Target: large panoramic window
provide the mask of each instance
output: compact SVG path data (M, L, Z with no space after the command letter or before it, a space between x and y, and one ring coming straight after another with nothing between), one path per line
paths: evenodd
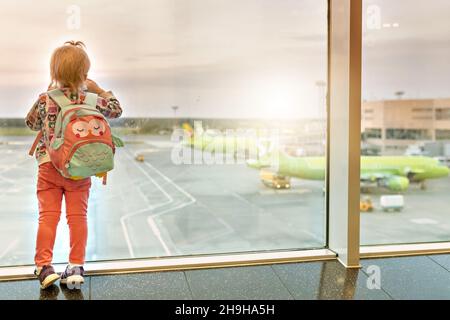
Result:
M327 54L327 0L307 0L268 1L260 0L231 1L227 0L148 0L106 1L51 0L27 1L3 0L0 5L1 14L0 29L11 31L0 33L1 58L0 64L0 266L33 264L38 215L36 192L37 162L27 154L35 133L26 128L23 119L40 93L45 91L49 83L49 61L52 50L69 39L85 42L92 64L89 77L116 95L124 110L122 118L111 122L113 129L125 142L125 147L117 151L114 168L105 187L98 178L93 178L88 214L89 230L87 256L89 261L256 251L321 248L325 246L326 210L325 206ZM69 237L63 208L54 251L54 263L68 260ZM388 224L404 225L404 221L394 215L387 217ZM427 195L445 201L431 183ZM372 75L378 81L385 81L397 73ZM385 229L375 213L374 219L366 222ZM367 136L380 139L380 125ZM442 185L442 194L447 191L444 180L437 180L436 188ZM426 219L440 222L440 212ZM439 88L443 83L435 80L429 88ZM411 210L421 211L410 202ZM442 72L446 69L440 64L437 71ZM370 239L379 239L375 233Z
M362 131L365 139L363 148L377 148L380 154L374 156L363 156L361 166L361 243L365 245L434 242L450 241L450 223L448 205L450 186L449 170L450 158L450 114L448 109L450 94L450 41L450 22L446 14L450 11L450 2L446 0L434 0L425 2L418 0L364 0L364 19ZM379 135L373 135L375 127L382 129Z

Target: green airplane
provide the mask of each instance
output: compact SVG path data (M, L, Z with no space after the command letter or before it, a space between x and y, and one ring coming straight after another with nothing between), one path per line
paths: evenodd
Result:
M364 186L369 184L388 189L392 191L400 192L405 191L409 188L410 183L420 183L424 189L424 182L429 179L436 179L448 177L450 172L449 168L441 164L435 159L427 157L396 156L363 156L361 159L361 185ZM273 165L275 158L269 155L257 160L247 160L247 165L255 169L270 168L274 169L279 175L292 177L309 180L325 180L325 175L326 159L323 157L294 157L286 155L282 152L278 152L277 157L277 165Z
M324 157L292 157L282 152L271 149L269 141L262 142L254 137L243 137L203 134L198 137L193 136L185 144L194 148L210 152L235 152L240 147L244 147L245 151L257 149L260 155L258 160L247 160L247 166L257 169L270 168L279 175L309 180L325 180L325 173L326 161ZM436 179L448 177L450 172L449 168L441 164L435 159L427 157L397 156L362 156L361 161L361 185L363 189L369 186L383 187L396 192L406 191L412 183L419 183L425 189L425 180ZM278 157L275 161L274 153Z
M182 145L188 146L195 149L202 150L208 152L212 152L227 153L237 155L238 151L245 153L248 157L250 150L254 150L257 152L263 143L255 137L250 137L243 135L242 136L234 135L227 136L220 133L216 135L212 135L211 133L202 133L204 134L196 135L192 134L188 139L182 141ZM190 130L184 129L188 132Z

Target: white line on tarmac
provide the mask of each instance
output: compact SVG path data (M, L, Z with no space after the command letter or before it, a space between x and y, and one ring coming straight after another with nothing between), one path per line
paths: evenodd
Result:
M1 175L0 174L0 179L7 182L15 185L16 183L16 181L5 177Z
M22 168L21 166L25 164L27 162L29 162L29 160L25 160L23 161L17 162L14 164L7 166L4 167L0 172L1 173L3 173L11 170L17 168Z
M168 201L159 204L155 206L150 205L146 208L133 212L121 217L120 221L125 239L131 258L135 258L133 247L131 241L125 221L131 217L162 206L169 204L173 202L173 198L163 189L160 186L142 167L138 166L128 153L125 153L126 155L135 165L149 180L153 182L158 189L160 189L163 194L167 197Z
M20 240L20 238L17 238L11 242L0 255L0 260L4 258L9 252L13 247L15 247Z
M154 180L148 173L148 172L143 169L142 167L137 165L134 159L133 160L129 154L126 154L127 158L129 158L135 165L149 180L153 182L158 189L169 199L170 199L170 202L173 202L173 198Z
M170 184L174 186L178 191L182 193L187 197L193 202L196 202L196 200L193 196L188 193L174 182L149 163L145 162L144 164L155 171L157 173L165 180Z
M167 254L171 255L170 250L167 245L161 237L161 233L156 224L153 218L172 211L180 209L189 205L196 202L196 199L179 186L169 178L160 171L150 164L144 161L144 165L145 165L154 171L167 182L171 185L181 193L186 196L189 200L188 202L182 203L172 208L169 208L147 218L147 221L152 231L163 247L166 253ZM128 249L131 256L133 259L135 256L134 251L125 221L131 217L136 215L142 213L153 210L174 202L174 199L151 177L148 172L144 170L141 166L138 166L128 152L126 155L129 160L134 163L139 170L161 190L166 196L170 200L167 202L161 203L155 206L150 206L147 208L136 211L125 216L121 218L121 223L125 239L127 243Z
M158 229L157 225L153 219L157 217L172 211L178 210L185 207L190 205L196 202L196 199L192 195L188 193L160 171L150 164L146 162L144 162L145 165L154 171L167 182L177 189L181 193L186 196L189 200L188 202L182 203L172 208L169 208L147 218L148 223L153 232L160 242L164 249L167 255L172 255L167 245L164 241L161 236L160 230Z
M247 203L257 209L263 211L265 210L263 209L257 205L251 202L235 192L230 192L231 194L242 201ZM304 233L309 236L318 241L323 242L324 240L315 234L307 230L300 230Z
M302 232L316 240L320 242L324 242L324 238L320 238L319 236L308 230L304 229L300 231Z
M150 227L158 239L168 255L171 255L171 253L163 239L162 240L161 234L153 218L169 212L181 209L194 203L196 201L194 200L195 201L190 201L186 203L183 203L172 208L167 209L160 212L152 217L153 216L148 216L147 221Z
M170 250L163 239L162 239L160 231L157 226L152 217L150 215L147 220L148 223L153 232L163 247L165 252L167 256L171 256L172 254Z

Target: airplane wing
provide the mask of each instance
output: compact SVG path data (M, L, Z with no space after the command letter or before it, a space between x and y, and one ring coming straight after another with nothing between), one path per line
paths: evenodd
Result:
M362 173L360 177L360 180L364 182L375 182L384 179L388 179L394 176L394 175L390 173L386 173L381 172L377 173Z
M364 183L365 182L375 182L380 187L384 187L394 191L406 191L409 187L409 180L408 178L397 175L390 173L377 172L373 173L369 173L361 174L360 181Z
M394 173L387 171L380 171L378 172L362 173L361 176L360 180L362 181L369 182L374 182L379 180L388 179L395 177L401 177ZM405 176L409 177L417 174L421 174L427 171L423 170L425 169L408 167L404 169Z

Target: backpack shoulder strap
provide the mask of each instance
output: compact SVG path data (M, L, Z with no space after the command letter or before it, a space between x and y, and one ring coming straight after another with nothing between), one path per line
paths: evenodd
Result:
M36 137L29 151L29 155L32 156L33 156L38 144L41 139L43 135L42 131L39 131L39 132Z
M72 101L68 98L65 95L60 89L55 89L48 92L47 93L56 104L61 108L63 108L72 104Z
M87 92L85 97L84 104L85 104L95 109L96 109L97 103L98 95L93 93Z

